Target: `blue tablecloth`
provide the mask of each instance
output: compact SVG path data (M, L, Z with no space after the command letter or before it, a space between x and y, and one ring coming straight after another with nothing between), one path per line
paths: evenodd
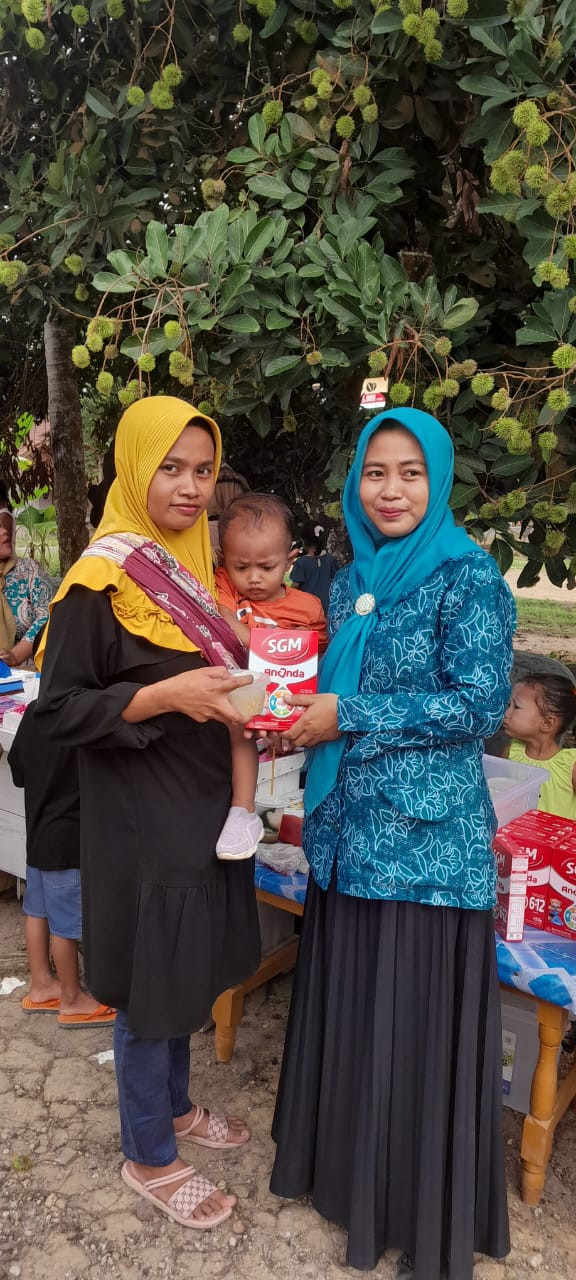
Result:
M289 874L282 874L256 861L255 880L256 887L271 894L301 903L305 900L308 878L306 874L299 873Z
M532 929L526 929L522 943L509 943L497 937L497 954L499 978L502 983L568 1009L571 1013L576 1015L576 938L574 941Z
M497 936L497 954L499 978L502 983L568 1009L576 1016L576 939L572 941L536 930L526 929L523 943L507 943ZM307 876L300 873L285 876L256 861L255 883L257 887L274 895L303 903L306 895Z

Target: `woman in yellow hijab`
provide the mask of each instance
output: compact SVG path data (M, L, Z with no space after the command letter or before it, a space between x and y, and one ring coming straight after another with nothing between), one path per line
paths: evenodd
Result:
M219 1191L178 1156L177 1139L231 1149L250 1137L242 1121L213 1115L188 1099L189 1034L203 1025L218 994L245 979L259 964L259 937L251 862L218 862L214 850L230 804L231 766L228 726L238 720L227 694L239 683L228 671L240 662L233 635L220 618L212 598L212 562L206 508L212 494L222 451L217 424L177 398L158 396L136 403L123 415L116 434L116 478L93 542L64 580L54 602L43 653L38 718L49 737L78 749L81 800L84 955L88 985L97 999L118 1009L114 1034L125 1182L186 1227L211 1228L230 1216L235 1199Z

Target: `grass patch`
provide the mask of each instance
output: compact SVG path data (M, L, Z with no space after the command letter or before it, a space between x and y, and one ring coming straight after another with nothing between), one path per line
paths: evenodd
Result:
M518 626L528 631L569 638L576 637L576 605L560 603L543 600L535 600L517 599Z

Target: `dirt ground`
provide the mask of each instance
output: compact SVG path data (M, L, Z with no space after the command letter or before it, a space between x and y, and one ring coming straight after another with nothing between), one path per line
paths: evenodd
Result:
M96 1055L112 1046L110 1028L65 1031L51 1015L24 1015L20 1009L21 987L0 1002L0 1280L195 1280L273 1280L332 1280L361 1274L346 1267L344 1233L323 1221L308 1204L284 1202L271 1196L267 1186L273 1155L270 1128L290 990L289 976L250 996L231 1064L216 1065L211 1031L193 1037L192 1096L204 1103L248 1117L253 1140L239 1152L220 1153L182 1144L182 1152L218 1184L225 1185L238 1195L238 1208L231 1220L213 1233L193 1233L168 1220L122 1185L113 1063L98 1064ZM572 1280L576 1272L576 1161L576 1112L569 1112L559 1127L541 1208L531 1209L522 1204L519 1194L520 1115L505 1109L504 1122L513 1250L504 1264L477 1258L473 1280L524 1280L542 1272L551 1280ZM0 977L26 974L21 910L13 892L0 895ZM388 1253L370 1275L392 1280L396 1255ZM424 1051L414 1027L414 1053Z

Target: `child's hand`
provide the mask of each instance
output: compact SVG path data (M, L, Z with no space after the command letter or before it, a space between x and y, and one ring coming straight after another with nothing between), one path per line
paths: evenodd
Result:
M336 740L340 735L338 724L338 698L336 694L327 693L323 694L291 696L284 694L284 701L291 706L304 707L304 712L294 726L283 735L287 739L296 747L316 746L319 742Z

